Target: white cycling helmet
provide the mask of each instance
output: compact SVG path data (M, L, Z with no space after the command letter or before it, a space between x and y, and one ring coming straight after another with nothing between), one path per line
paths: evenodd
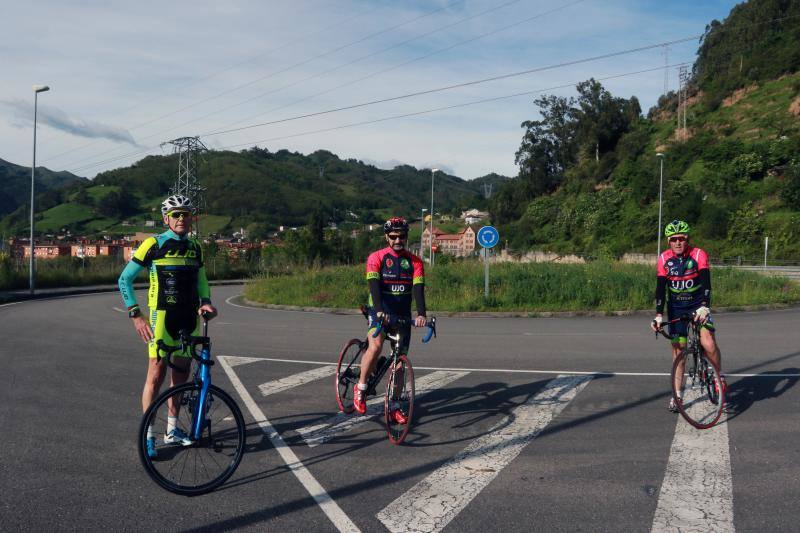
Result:
M172 195L165 199L162 203L161 209L162 215L166 215L169 212L175 210L185 210L194 213L194 207L191 200L187 197L179 194L177 195Z

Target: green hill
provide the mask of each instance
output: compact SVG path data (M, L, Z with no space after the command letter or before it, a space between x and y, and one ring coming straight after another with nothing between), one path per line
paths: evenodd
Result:
M31 172L30 167L23 167L0 159L0 181L4 185L0 189L0 217L14 211L22 205L28 205L30 198L30 186ZM41 194L67 186L86 181L86 179L67 172L55 172L43 167L37 167L36 180L37 192Z
M383 170L356 160L343 160L326 150L307 155L282 150L274 153L264 149L254 148L243 152L213 151L204 153L198 171L200 184L206 189L206 216L200 230L204 232L231 231L243 227L261 235L280 226L298 226L307 224L311 213L318 212L325 221L339 223L369 223L381 221L394 214L418 219L422 207L430 204L431 170L404 166ZM76 233L127 233L145 229L146 220L158 220L160 203L174 182L177 169L177 155L147 157L130 166L101 173L94 180L75 184L39 205L37 230L50 233L64 228ZM456 214L459 210L473 207L486 209L489 203L484 197L484 183L492 184L495 190L508 178L493 174L469 181L437 171L434 202L438 212ZM21 232L27 225L26 210L21 208L0 220L0 225L8 232Z
M795 60L800 46L800 19L797 2L754 0L737 6L723 23L712 22L702 43L688 91L686 130L678 129L677 94L664 95L646 117L630 116L638 101L613 96L592 79L579 85L577 98L542 97L535 102L544 118L524 123L525 132L517 157L521 173L506 184L492 200L491 214L514 249L535 248L613 256L632 251L655 253L658 221L659 152L664 153L664 223L675 218L687 219L695 229L696 241L717 257L757 257L763 253L764 237L770 236L771 258L800 259L800 250L800 100L800 62ZM737 66L711 72L711 64L728 54L714 48L731 46L738 39L742 65L760 65L741 76ZM745 24L761 24L763 32L741 32ZM763 22L768 17L782 19L772 26Z

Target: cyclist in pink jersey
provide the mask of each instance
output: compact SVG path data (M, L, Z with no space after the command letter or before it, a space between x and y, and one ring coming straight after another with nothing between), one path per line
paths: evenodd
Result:
M366 413L367 379L373 371L385 339L383 331L376 337L372 335L380 322L391 327L393 318L404 317L410 319L412 297L415 301L417 316L413 322L418 328L426 325L426 311L424 291L424 267L421 259L405 249L409 227L404 218L395 217L388 220L383 226L388 246L371 254L367 260L366 273L369 286L369 304L368 308L369 324L368 347L363 355L359 383L354 389L354 408L360 414ZM401 352L407 352L410 335L411 320L401 329ZM404 423L404 413L397 412L393 415L398 424Z
M689 242L689 225L685 221L675 220L665 226L665 234L669 243L669 249L659 255L657 262L656 315L650 326L655 332L662 328L664 306L666 302L669 319L674 319L686 314L693 315L696 322L701 323L700 340L705 352L721 371L721 354L715 338L715 327L710 315L711 295L710 267L707 254L704 250L692 246ZM672 339L672 348L673 360L678 357L686 345L688 325L684 322L669 324L669 335ZM674 412L678 411L673 398L670 398L668 408Z

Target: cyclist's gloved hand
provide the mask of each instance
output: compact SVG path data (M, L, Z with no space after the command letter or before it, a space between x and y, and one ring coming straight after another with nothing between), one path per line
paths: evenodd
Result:
M656 315L651 324L651 329L654 331L659 331L662 327L663 319L662 315Z
M379 311L377 312L376 313L376 318L378 323L380 324L384 324L386 319L386 315L383 311Z
M416 318L414 323L415 327L422 327L426 326L427 318L423 315L418 315Z
M695 316L695 320L700 323L704 324L708 321L710 313L710 309L706 306L702 306L696 310L694 314Z

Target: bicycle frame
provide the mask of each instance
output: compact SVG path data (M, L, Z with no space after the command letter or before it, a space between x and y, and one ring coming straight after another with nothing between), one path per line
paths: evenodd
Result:
M172 352L190 350L191 358L199 362L199 367L195 370L194 381L200 385L200 392L198 398L198 406L192 411L191 439L197 441L201 438L208 394L211 384L211 377L210 368L214 363L211 359L211 342L208 336L208 320L203 319L203 335L199 337L192 336L185 332L181 332L181 345L174 347L166 346L160 339L157 344L158 348L157 359L161 359L160 351L167 353L164 357L171 368L178 369L171 361ZM197 355L194 348L198 344L202 345L201 354Z

